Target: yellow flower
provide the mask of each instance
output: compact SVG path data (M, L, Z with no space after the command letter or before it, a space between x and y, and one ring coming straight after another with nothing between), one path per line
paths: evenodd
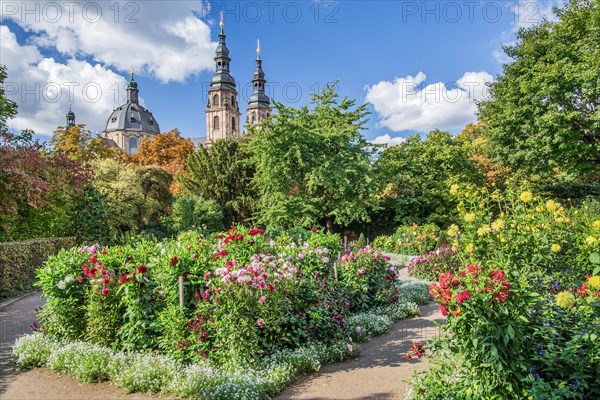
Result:
M474 221L476 217L474 213L467 213L464 217L465 221L468 222L472 222Z
M468 253L472 253L474 249L474 245L471 243L470 243L466 245L465 249Z
M561 246L559 244L555 243L551 245L551 251L555 253L557 253L561 251Z
M541 213L543 210L544 209L540 206L537 206L536 209L537 212Z
M467 199L470 195L470 192L465 192L465 196Z
M484 236L488 233L490 232L490 227L487 225L482 225L477 231L477 235L480 236Z
M500 241L501 243L505 243L506 241L506 240L503 235L500 235Z
M594 245L597 241L597 239L596 238L592 236L588 236L586 239L586 243L589 245Z
M457 184L453 184L452 186L451 184L450 190L450 194L452 195L456 195L459 189L459 186Z
M600 220L595 220L593 223L593 227L598 230L600 230Z
M449 228L447 232L448 236L454 237L455 236L458 234L459 230L458 226L454 224L452 224Z
M549 211L553 211L557 209L558 205L554 200L548 200L546 203L546 209Z
M527 191L528 192L525 192L521 193L520 197L521 201L522 201L525 203L529 202L533 200L533 195L532 193Z
M571 306L575 303L575 297L571 293L562 291L564 292L562 292L558 293L555 298L556 298L556 303L559 307L563 308L567 308Z
M498 231L504 228L504 222L502 219L498 219L492 223L492 228L496 231Z
M590 288L594 290L600 290L600 276L590 276L587 281Z

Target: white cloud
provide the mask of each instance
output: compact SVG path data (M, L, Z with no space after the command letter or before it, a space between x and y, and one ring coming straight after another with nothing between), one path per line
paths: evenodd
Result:
M406 139L402 137L393 137L388 134L384 134L384 135L379 136L372 140L370 142L374 144L384 144L388 146L393 146L398 145L406 141Z
M87 128L94 131L103 131L107 119L116 104L120 104L125 96L126 79L101 65L70 59L64 64L56 62L53 58L45 58L34 45L19 45L14 34L5 26L0 26L0 57L7 67L8 76L4 85L7 96L18 103L18 116L7 121L9 128L14 130L33 129L37 134L50 135L58 125L64 125L69 104L72 100L77 123L87 123Z
M11 19L33 35L30 42L38 46L53 49L68 57L79 59L89 57L99 63L125 72L133 65L136 70L151 74L163 82L183 81L190 75L213 67L213 60L216 44L210 40L210 27L196 16L207 10L201 1L180 0L176 1L103 1L10 3L12 8L2 7L3 17ZM23 12L27 8L31 13Z
M420 132L426 132L434 129L453 130L460 129L470 122L475 121L476 102L487 98L488 93L486 83L492 81L493 77L486 72L467 72L450 87L442 82L426 84L426 75L420 71L416 76L396 77L393 82L382 81L367 88L366 98L373 106L376 112L382 118L377 125L389 128L396 132L410 130Z

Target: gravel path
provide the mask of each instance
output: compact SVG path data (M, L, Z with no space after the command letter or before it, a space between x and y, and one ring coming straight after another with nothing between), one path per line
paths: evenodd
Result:
M389 333L376 337L370 341L361 345L361 354L358 358L338 363L323 366L320 372L299 378L296 382L275 399L280 400L297 399L312 400L375 399L379 400L396 399L403 399L408 389L407 382L415 371L427 370L427 362L423 360L406 360L402 357L409 349L411 343L416 340L425 341L436 335L438 331L433 322L443 323L443 318L435 304L421 306L421 317L398 322L392 326ZM70 400L88 399L93 400L116 399L165 400L163 396L143 394L125 395L121 389L107 383L93 384L84 384L44 368L40 368L23 372L15 370L10 361L11 348L16 338L29 332L28 328L36 317L34 309L44 304L39 292L34 292L0 309L0 400L39 400L43 399ZM401 275L406 275L406 270L402 269Z

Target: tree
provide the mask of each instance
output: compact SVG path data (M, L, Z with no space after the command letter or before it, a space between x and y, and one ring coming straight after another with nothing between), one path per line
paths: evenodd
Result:
M340 101L336 92L336 85L328 85L322 93L313 95L311 101L312 111L307 106L297 109L274 103L278 113L268 124L253 130L254 139L249 144L257 170L253 181L259 195L258 215L260 222L270 226L277 225L288 227L296 225L309 227L324 221L328 231L333 231L334 224L346 225L354 221L365 221L369 219L367 208L371 179L369 165L373 147L367 143L361 133L368 113L365 105L354 108L355 101L345 98Z
M169 221L171 230L175 233L188 231L213 232L219 231L223 229L223 213L221 207L213 200L208 200L189 192L185 192L178 196L173 206L173 214Z
M519 30L517 44L506 47L504 52L515 61L504 66L504 72L491 87L491 99L479 105L480 115L488 128L487 135L492 152L500 163L509 168L514 176L519 180L558 181L578 180L599 181L600 175L600 0L572 0L562 9L556 11L559 21L553 22L546 21L532 28Z
M0 210L0 241L71 235L73 231L74 208L89 179L89 171L82 163L69 159L62 154L48 154L41 145L32 139L32 131L25 131L18 135L5 135L4 140L0 141Z
M412 136L399 145L388 147L381 155L374 166L376 177L376 191L382 211L379 212L378 220L393 221L402 224L434 222L440 225L447 225L455 209L449 190L452 184L467 183L481 183L482 177L475 162L470 160L470 155L461 141L454 138L447 132L436 130L430 132L424 141L417 135Z
M4 87L4 82L7 77L7 73L5 65L0 64L0 135L4 135L8 133L7 131L6 120L15 117L17 114L17 104L13 101L6 98Z
M159 166L170 172L174 176L180 175L185 169L185 162L188 156L194 152L194 145L190 139L182 138L177 128L172 130L152 137L152 138L144 138L141 142L138 152L134 155L127 156L127 161L141 166L154 165ZM178 190L177 181L173 181L172 190L175 194Z
M181 183L185 190L207 199L214 200L223 210L227 226L245 221L251 217L254 204L254 193L251 186L251 180L255 171L248 154L246 141L224 140L218 140L209 147L202 146L187 159L187 174L180 177Z
M109 148L103 138L99 136L93 137L90 131L86 130L85 125L79 124L68 129L60 126L53 134L50 143L55 152L59 152L65 154L69 159L84 162L106 158L119 159L123 153L121 149L115 148Z

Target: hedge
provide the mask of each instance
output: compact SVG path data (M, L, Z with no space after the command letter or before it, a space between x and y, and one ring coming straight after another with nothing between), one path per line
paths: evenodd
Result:
M75 237L67 237L65 238L52 238L28 240L24 241L0 243L0 298L5 298L14 296L32 287L35 280L35 272L49 256L57 254L63 248L68 248L75 245Z

